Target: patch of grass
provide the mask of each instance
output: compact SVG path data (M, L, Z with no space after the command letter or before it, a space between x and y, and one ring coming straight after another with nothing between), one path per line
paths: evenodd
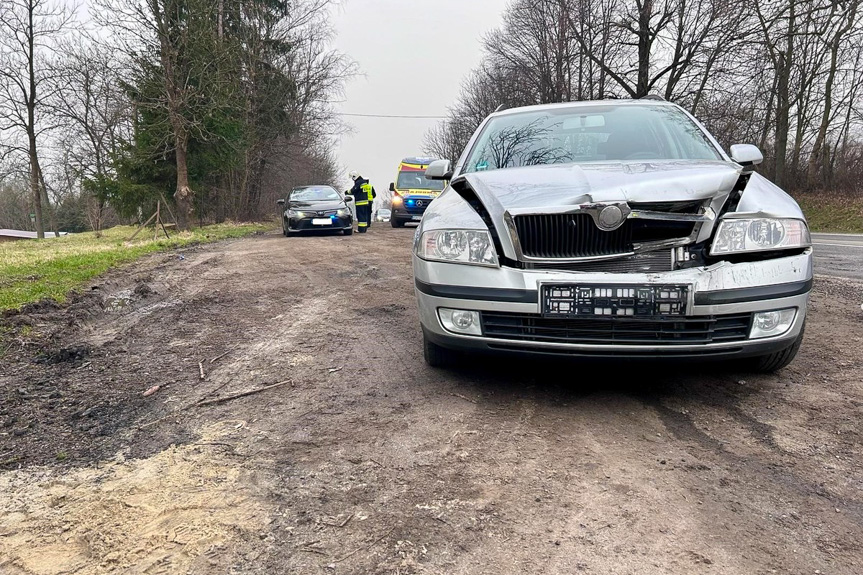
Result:
M828 193L812 193L810 194L801 194L795 197L805 214L810 227L813 232L831 233L863 233L863 196L853 196Z
M28 240L0 243L0 311L19 308L26 304L48 299L63 302L69 292L80 287L113 267L128 263L146 254L203 243L244 236L272 229L272 224L221 224L200 228L190 232L176 233L169 239L152 240L152 231L143 230L133 243L125 241L135 233L135 227L121 226L104 231L100 239L93 233L85 233L38 241Z

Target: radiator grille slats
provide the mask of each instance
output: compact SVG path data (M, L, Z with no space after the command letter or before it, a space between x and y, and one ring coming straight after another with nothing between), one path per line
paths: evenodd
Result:
M524 255L535 258L551 259L562 258L591 257L626 253L632 250L632 226L629 221L617 230L608 232L597 229L590 214L543 214L541 215L524 215L515 217L516 229Z
M595 272L616 273L633 273L666 272L674 269L671 249L665 249L635 255L627 257L607 260L576 262L538 262L525 264L525 269L571 271L589 273Z
M746 341L750 328L751 314L676 318L546 318L536 314L525 314L482 312L483 331L487 338L552 343L650 345L654 344L687 345Z

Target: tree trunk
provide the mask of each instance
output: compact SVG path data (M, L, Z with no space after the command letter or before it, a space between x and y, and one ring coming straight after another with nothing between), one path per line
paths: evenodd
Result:
M187 156L188 136L180 126L175 127L177 187L174 197L177 207L177 222L179 230L184 231L191 229L193 224L194 208L194 191L189 187Z
M785 188L787 183L787 152L790 123L790 78L793 64L794 50L794 39L796 31L795 5L792 1L789 10L788 24L785 51L780 53L778 59L777 74L778 78L777 87L776 129L775 146L775 182L780 188Z
M35 134L29 134L29 148L30 170L29 179L31 195L34 207L36 231L38 239L44 239L45 235L42 206L42 197L39 179L40 170L39 168Z
M44 174L41 169L41 165L37 161L38 173L43 205L43 214L47 209L49 226L51 231L55 232L55 238L58 231L59 231L56 220L56 211L50 201L48 194L47 186L44 178Z
M638 74L635 98L640 98L649 94L650 50L651 46L650 31L650 23L653 7L653 0L645 0L639 7L638 38Z

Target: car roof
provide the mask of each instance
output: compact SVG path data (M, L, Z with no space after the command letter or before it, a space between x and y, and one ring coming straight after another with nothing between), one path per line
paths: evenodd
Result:
M660 106L679 107L677 104L652 98L646 99L611 99L556 103L535 105L504 109L493 113L489 116L494 117L504 116L526 112L534 112L548 110L556 110L569 108L576 109L584 107L603 106L610 106L608 105L618 106L653 107Z

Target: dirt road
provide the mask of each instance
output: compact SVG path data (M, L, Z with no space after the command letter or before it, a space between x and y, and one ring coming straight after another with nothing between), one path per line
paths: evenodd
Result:
M860 284L824 279L817 282L803 354L777 376L755 376L703 366L481 361L457 371L431 370L423 362L408 253L413 232L377 225L366 236L289 238L274 234L153 257L136 267L114 272L66 308L42 307L5 320L17 330L0 367L0 572L4 574L118 573L477 574L541 573L652 574L863 573L863 454L860 421L863 399L863 322ZM281 387L221 404L195 404L282 382Z

